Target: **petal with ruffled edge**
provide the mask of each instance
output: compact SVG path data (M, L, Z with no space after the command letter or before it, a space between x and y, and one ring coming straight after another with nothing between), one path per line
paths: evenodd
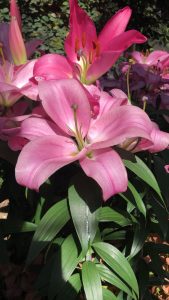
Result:
M131 11L130 7L124 7L124 8L118 11L106 24L100 33L98 37L99 44L100 44L101 51L105 51L103 50L108 47L108 45L112 40L114 38L125 31L127 25L131 16L132 11Z
M129 105L120 106L116 108L115 107L110 111L104 114L98 119L97 118L95 122L90 128L87 138L91 145L92 149L97 149L120 144L128 138L135 137L143 137L147 139L151 140L150 134L153 126L151 121L148 116L144 111L137 107Z
M90 50L93 48L93 42L97 42L97 36L95 26L93 22L87 14L83 9L79 7L77 0L69 0L70 8L70 19L69 23L70 27L70 31L65 41L65 51L69 59L74 62L78 62L77 56L77 52L78 50L82 50L86 56L87 55L88 55Z
M40 58L37 61L35 65L33 73L34 77L37 81L55 79L60 79L71 78L73 77L73 73L71 65L69 64L67 59L64 56L56 54L48 54L44 55Z
M83 87L77 80L73 79L62 79L64 80L59 80L43 81L39 82L39 94L41 101L42 99L42 104L44 108L47 113L60 128L69 135L75 136L73 135L76 130L76 122L74 113L76 112L77 125L78 129L82 134L83 138L88 131L88 129L90 124L91 114L90 106L87 95Z
M127 187L128 180L127 179L127 173L122 161L119 155L113 150L108 148L109 149L99 150L93 151L92 156L92 158L84 158L80 160L80 164L87 176L91 177L99 184L102 189L103 193L103 197L104 201L108 200L108 198L109 198L115 194L126 191Z
M17 182L22 185L29 187L27 188L38 190L41 184L42 184L56 171L66 165L71 163L71 162L75 161L83 156L83 153L77 153L77 147L71 139L64 137L55 135L57 136L48 136L38 138L28 143L22 150L18 158L15 170L16 178Z
M136 152L144 150L148 150L149 152L154 153L162 151L168 148L169 148L169 133L161 131L160 129L154 127L151 133L151 140L147 140L145 139L141 140L141 141L136 148L135 151Z

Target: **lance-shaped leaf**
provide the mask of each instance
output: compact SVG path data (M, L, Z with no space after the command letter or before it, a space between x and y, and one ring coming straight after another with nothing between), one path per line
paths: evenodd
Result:
M72 235L69 235L62 244L59 250L56 254L56 256L55 263L53 264L51 276L50 280L49 291L48 293L49 299L54 299L54 298L58 292L61 292L67 282L75 269L79 261L78 249L74 239Z
M132 223L131 219L130 221L130 216L126 214L126 216L124 213L124 215L117 211L109 207L102 207L98 209L97 214L99 222L113 222L121 226L125 226L133 224Z
M130 296L136 298L132 292L132 291L128 286L128 285L123 282L116 274L112 272L109 268L102 264L97 264L96 266L98 270L102 280L103 280L111 284L116 287L122 291L123 291Z
M86 297L87 300L103 300L102 289L101 281L98 270L97 270L96 266L93 262L89 261L87 261L83 263L82 270L82 280Z
M151 171L147 166L139 157L135 156L136 160L137 161L133 163L133 162L125 160L124 161L125 166L140 178L145 182L158 194L161 199L162 204L165 206L164 200L163 200L159 186L156 180L156 179Z
M93 247L96 252L111 268L119 277L131 287L138 297L139 291L137 281L133 271L130 265L127 260L124 256L117 248L112 245L102 242L97 243L93 244Z
M74 177L71 185L68 192L69 204L73 222L78 236L84 253L86 253L88 249L89 245L93 240L95 236L97 229L98 223L96 214L96 210L99 204L99 200L101 197L99 188L97 184L93 180L89 178L83 173L81 173Z
M66 223L67 223L70 218L66 199L65 199L61 201L52 206L46 213L43 217L38 225L32 240L29 251L27 259L27 264L31 263L34 258L39 254L41 250L45 248L48 243L52 241L52 240Z

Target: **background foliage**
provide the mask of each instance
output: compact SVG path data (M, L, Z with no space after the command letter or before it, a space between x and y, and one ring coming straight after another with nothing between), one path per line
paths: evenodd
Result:
M86 9L96 24L98 31L101 29L106 22L118 9L128 5L133 9L133 14L128 28L134 28L139 30L149 38L148 47L169 49L169 20L167 14L169 8L169 4L168 0L158 1L160 0L150 0L146 1L138 0L94 0L78 1L82 7ZM44 43L41 47L42 50L61 53L63 52L63 41L68 31L68 16L69 14L68 1L62 0L18 0L22 15L23 23L23 29L26 39L38 37L43 39ZM7 0L0 0L0 21L8 21L9 15L8 7L9 5Z

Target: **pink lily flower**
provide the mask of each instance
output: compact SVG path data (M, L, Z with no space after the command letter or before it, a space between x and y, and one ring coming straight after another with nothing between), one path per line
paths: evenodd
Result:
M122 143L126 138L141 137L149 139L152 126L151 122L146 113L139 108L131 105L112 106L112 110L109 106L102 105L105 111L94 119L91 116L91 110L88 97L84 89L78 81L74 79L65 79L61 80L41 81L39 84L39 93L44 109L51 119L51 122L40 118L34 118L23 121L24 130L27 131L26 135L30 137L31 141L23 148L19 156L16 166L16 178L19 184L24 185L32 189L38 190L41 184L45 182L49 176L59 169L66 165L75 161L79 160L80 165L86 174L94 179L102 188L104 201L116 193L123 192L127 189L127 173L119 154L110 147Z
M33 60L17 68L12 64L11 64L7 61L3 61L3 65L0 65L0 104L3 108L12 106L15 103L24 95L33 100L36 100L38 95L38 90L36 85L34 86L32 82L29 80L32 78L33 74L33 68L35 64L36 60Z
M70 32L65 41L65 51L67 55L67 59L63 56L56 54L48 54L41 57L35 65L34 74L34 78L41 78L45 80L54 79L72 78L73 77L78 79L85 84L90 84L109 70L122 53L125 50L134 43L142 43L146 41L146 37L137 31L136 30L132 30L124 32L125 30L131 15L131 10L128 6L117 12L107 23L97 38L95 26L93 22L84 10L79 7L76 0L70 0ZM60 64L63 66L61 70Z
M136 30L125 31L131 15L131 8L126 7L118 11L107 23L97 38L96 30L93 22L84 10L78 6L77 0L69 0L70 8L70 31L65 41L65 51L69 59L75 66L77 71L77 75L79 75L81 82L88 84L94 82L98 78L109 70L122 53L124 51L134 43L143 43L147 40L146 37Z

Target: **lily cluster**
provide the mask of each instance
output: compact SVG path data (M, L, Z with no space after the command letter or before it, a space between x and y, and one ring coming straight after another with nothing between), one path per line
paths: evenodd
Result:
M165 110L169 110L169 52L160 50L156 50L152 52L146 51L146 53L135 51L128 53L129 60L120 64L117 71L118 75L118 79L109 80L105 81L105 86L107 85L112 87L116 87L120 88L124 91L130 91L130 95L132 99L136 99L140 103L146 102L151 105L158 110L158 109ZM168 115L164 115L165 119L169 121Z
M121 148L134 153L140 151L147 150L151 152L156 152L168 148L169 142L169 134L161 131L156 124L152 122L144 110L131 104L126 94L118 88L113 89L107 92L102 89L99 81L100 77L108 71L127 48L136 43L142 43L146 41L146 37L136 30L125 31L131 15L131 10L128 6L117 12L107 23L98 36L94 24L85 11L79 7L77 0L69 0L70 8L70 30L65 42L65 56L57 54L46 54L38 59L28 60L41 41L32 41L25 45L21 32L21 19L16 2L11 0L11 24L0 24L4 29L0 36L0 53L1 57L0 74L0 105L1 109L0 126L0 138L7 141L10 147L15 150L21 149L16 166L16 179L20 184L36 190L56 171L64 166L73 162L78 161L86 175L93 178L102 188L104 202L114 194L126 191L128 182L126 169L120 156L116 150ZM169 60L167 54L158 52L154 55L150 54L140 72L139 67L140 63L135 64L135 73L141 77L147 76L147 72L155 74L148 69L153 69L153 58L158 60L157 56L162 57L160 66L164 76L160 78L158 84L167 84L164 70ZM133 55L133 59L145 59L136 51ZM146 84L151 85L154 78L152 74L149 78L149 82L145 79ZM23 99L23 95L34 102Z

